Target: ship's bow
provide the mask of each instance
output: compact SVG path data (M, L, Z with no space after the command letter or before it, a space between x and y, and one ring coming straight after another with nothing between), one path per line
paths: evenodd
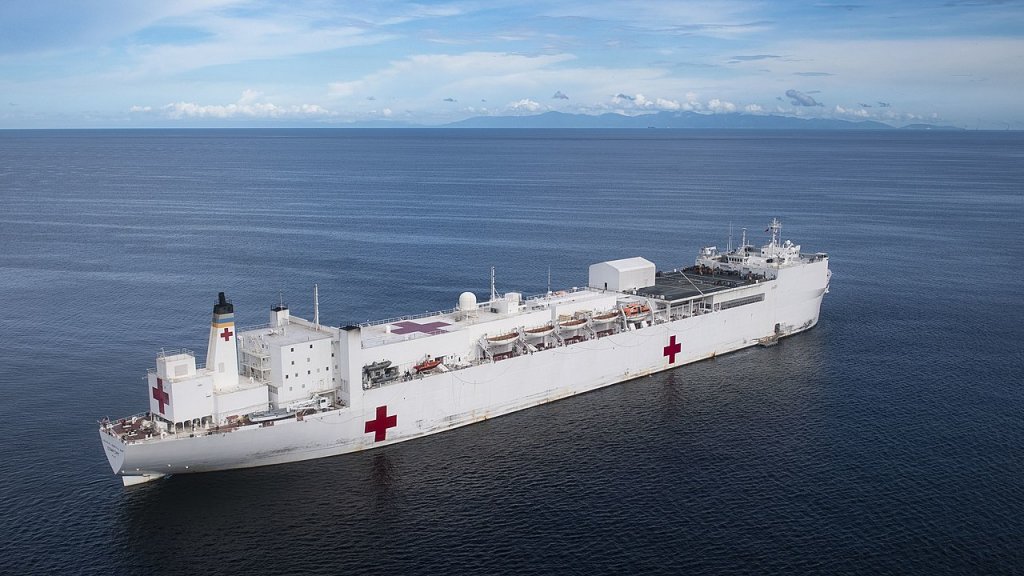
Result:
M123 441L110 431L105 424L101 424L99 431L100 438L104 449L105 454L112 469L115 474L120 474L123 468L125 457L126 446Z

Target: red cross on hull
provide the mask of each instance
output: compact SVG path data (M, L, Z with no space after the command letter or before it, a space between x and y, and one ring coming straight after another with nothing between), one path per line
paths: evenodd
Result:
M152 395L159 405L159 411L162 415L165 410L165 404L169 403L169 393L163 389L163 383L161 378L156 378L157 386L152 388Z
M668 345L663 348L663 355L669 357L669 364L674 364L676 355L680 353L682 348L681 343L676 342L676 335L671 336L669 345Z
M386 433L387 429L397 426L397 415L387 416L387 405L376 408L375 420L366 421L364 433L374 432L374 442L384 441L386 438Z

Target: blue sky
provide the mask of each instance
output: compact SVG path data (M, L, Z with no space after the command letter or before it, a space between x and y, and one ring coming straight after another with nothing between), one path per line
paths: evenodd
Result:
M0 128L65 127L327 125L384 120L433 125L480 115L532 114L547 111L638 114L664 110L880 120L895 125L923 122L987 129L1024 129L1024 8L1021 1L768 2L742 0L683 2L576 0L545 2L491 0L442 2L165 0L10 0L0 4Z

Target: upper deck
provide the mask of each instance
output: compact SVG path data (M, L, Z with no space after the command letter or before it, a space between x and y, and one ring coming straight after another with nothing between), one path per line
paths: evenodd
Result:
M571 290L553 292L523 299L516 293L510 293L503 297L480 303L466 309L457 308L435 312L405 316L360 324L363 349L412 339L470 330L475 334L498 334L519 320L528 323L532 320L538 324L549 318L553 309L556 316L570 316L581 310L607 310L615 305L616 298L624 295L618 293L584 288L575 288Z
M493 343L497 337L520 330L533 334L547 326L557 328L571 317L593 316L615 311L623 312L631 303L648 304L648 309L668 310L682 304L707 310L717 304L712 295L775 280L782 269L800 266L827 258L826 254L803 255L799 246L790 241L780 242L781 223L774 219L769 227L770 241L759 249L747 244L745 232L740 248L720 252L714 247L702 248L692 267L657 273L653 263L638 257L603 262L591 266L588 287L548 293L524 299L515 291L500 297L493 293L489 301L477 304L475 295L463 292L457 308L360 324L361 345L364 349L426 337L462 333L469 342L485 336Z

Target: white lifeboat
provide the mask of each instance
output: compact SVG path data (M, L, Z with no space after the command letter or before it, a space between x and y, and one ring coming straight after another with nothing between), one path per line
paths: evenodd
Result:
M526 329L523 331L525 336L529 338L542 337L546 336L552 333L555 327L551 324L547 324L542 326Z
M508 344L514 341L519 335L518 331L494 336L488 336L487 339L489 343L494 344Z
M593 316L592 320L594 324L604 324L612 322L619 318L620 315L618 311L612 311Z
M559 326L562 331L571 331L579 329L588 322L586 318L576 318L565 321L559 322Z

